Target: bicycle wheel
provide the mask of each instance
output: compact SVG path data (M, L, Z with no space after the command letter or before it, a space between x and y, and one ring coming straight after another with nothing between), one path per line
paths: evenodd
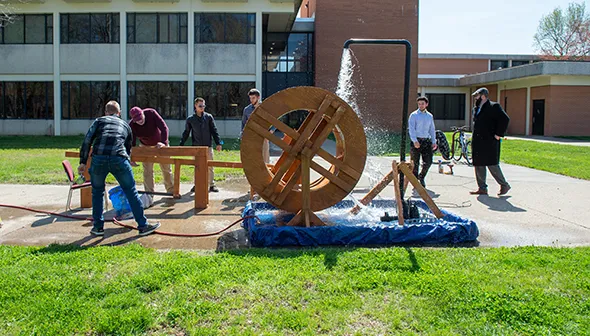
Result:
M471 167L472 163L472 150L471 141L467 141L465 151L464 156L469 166L470 165Z
M455 139L453 142L452 146L451 157L454 160L458 161L461 159L462 155L462 147L459 139Z

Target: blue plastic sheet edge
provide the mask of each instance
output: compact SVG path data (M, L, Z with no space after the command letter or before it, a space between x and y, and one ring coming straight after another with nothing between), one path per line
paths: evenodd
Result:
M443 209L444 217L433 223L407 224L403 226L391 225L391 223L350 226L327 226L306 228L300 227L280 226L276 225L275 216L268 215L259 218L263 225L258 225L255 218L248 218L243 221L242 225L247 232L251 246L256 247L302 246L339 245L381 245L404 244L457 244L475 241L479 235L479 231L475 222L449 212ZM248 202L243 212L243 216L257 216L257 210L277 210L273 206L265 202ZM378 200L370 204L375 207L390 208L394 205L392 200ZM338 203L335 207L346 207L350 208L354 205L352 201L345 200ZM417 206L425 210L429 211L426 203L421 200L417 200ZM290 220L286 216L283 220Z

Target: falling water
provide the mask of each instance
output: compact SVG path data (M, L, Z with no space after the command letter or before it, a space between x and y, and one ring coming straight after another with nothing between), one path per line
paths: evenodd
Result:
M354 67L352 60L352 52L349 48L344 48L341 60L341 66L338 78L338 84L336 94L338 96L348 103L359 116L360 118L360 111L356 102L356 89L353 82Z

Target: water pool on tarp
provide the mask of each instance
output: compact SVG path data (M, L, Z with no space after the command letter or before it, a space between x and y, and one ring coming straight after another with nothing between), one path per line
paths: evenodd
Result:
M244 221L243 226L247 231L251 245L260 247L281 246L355 245L386 245L407 243L418 244L454 244L475 241L480 233L475 222L443 210L444 217L439 219L435 217L424 202L420 200L416 201L421 218L405 220L405 225L400 226L398 221L382 222L380 218L386 211L391 217L396 215L394 200L377 200L362 209L357 216L352 215L348 212L356 204L351 200L344 200L333 206L315 214L328 225L307 228L285 226L294 215L282 211L265 202L249 202L243 211L244 216L257 216L260 222L253 218L249 218Z

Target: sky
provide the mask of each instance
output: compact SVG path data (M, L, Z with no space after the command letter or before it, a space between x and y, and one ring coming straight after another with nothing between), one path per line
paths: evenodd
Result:
M536 32L541 17L550 13L558 6L565 10L570 2L582 2L582 0L490 0L486 1L448 0L419 0L419 53L474 53L497 54L536 54L533 45L533 37ZM587 13L590 10L590 0L585 0Z

